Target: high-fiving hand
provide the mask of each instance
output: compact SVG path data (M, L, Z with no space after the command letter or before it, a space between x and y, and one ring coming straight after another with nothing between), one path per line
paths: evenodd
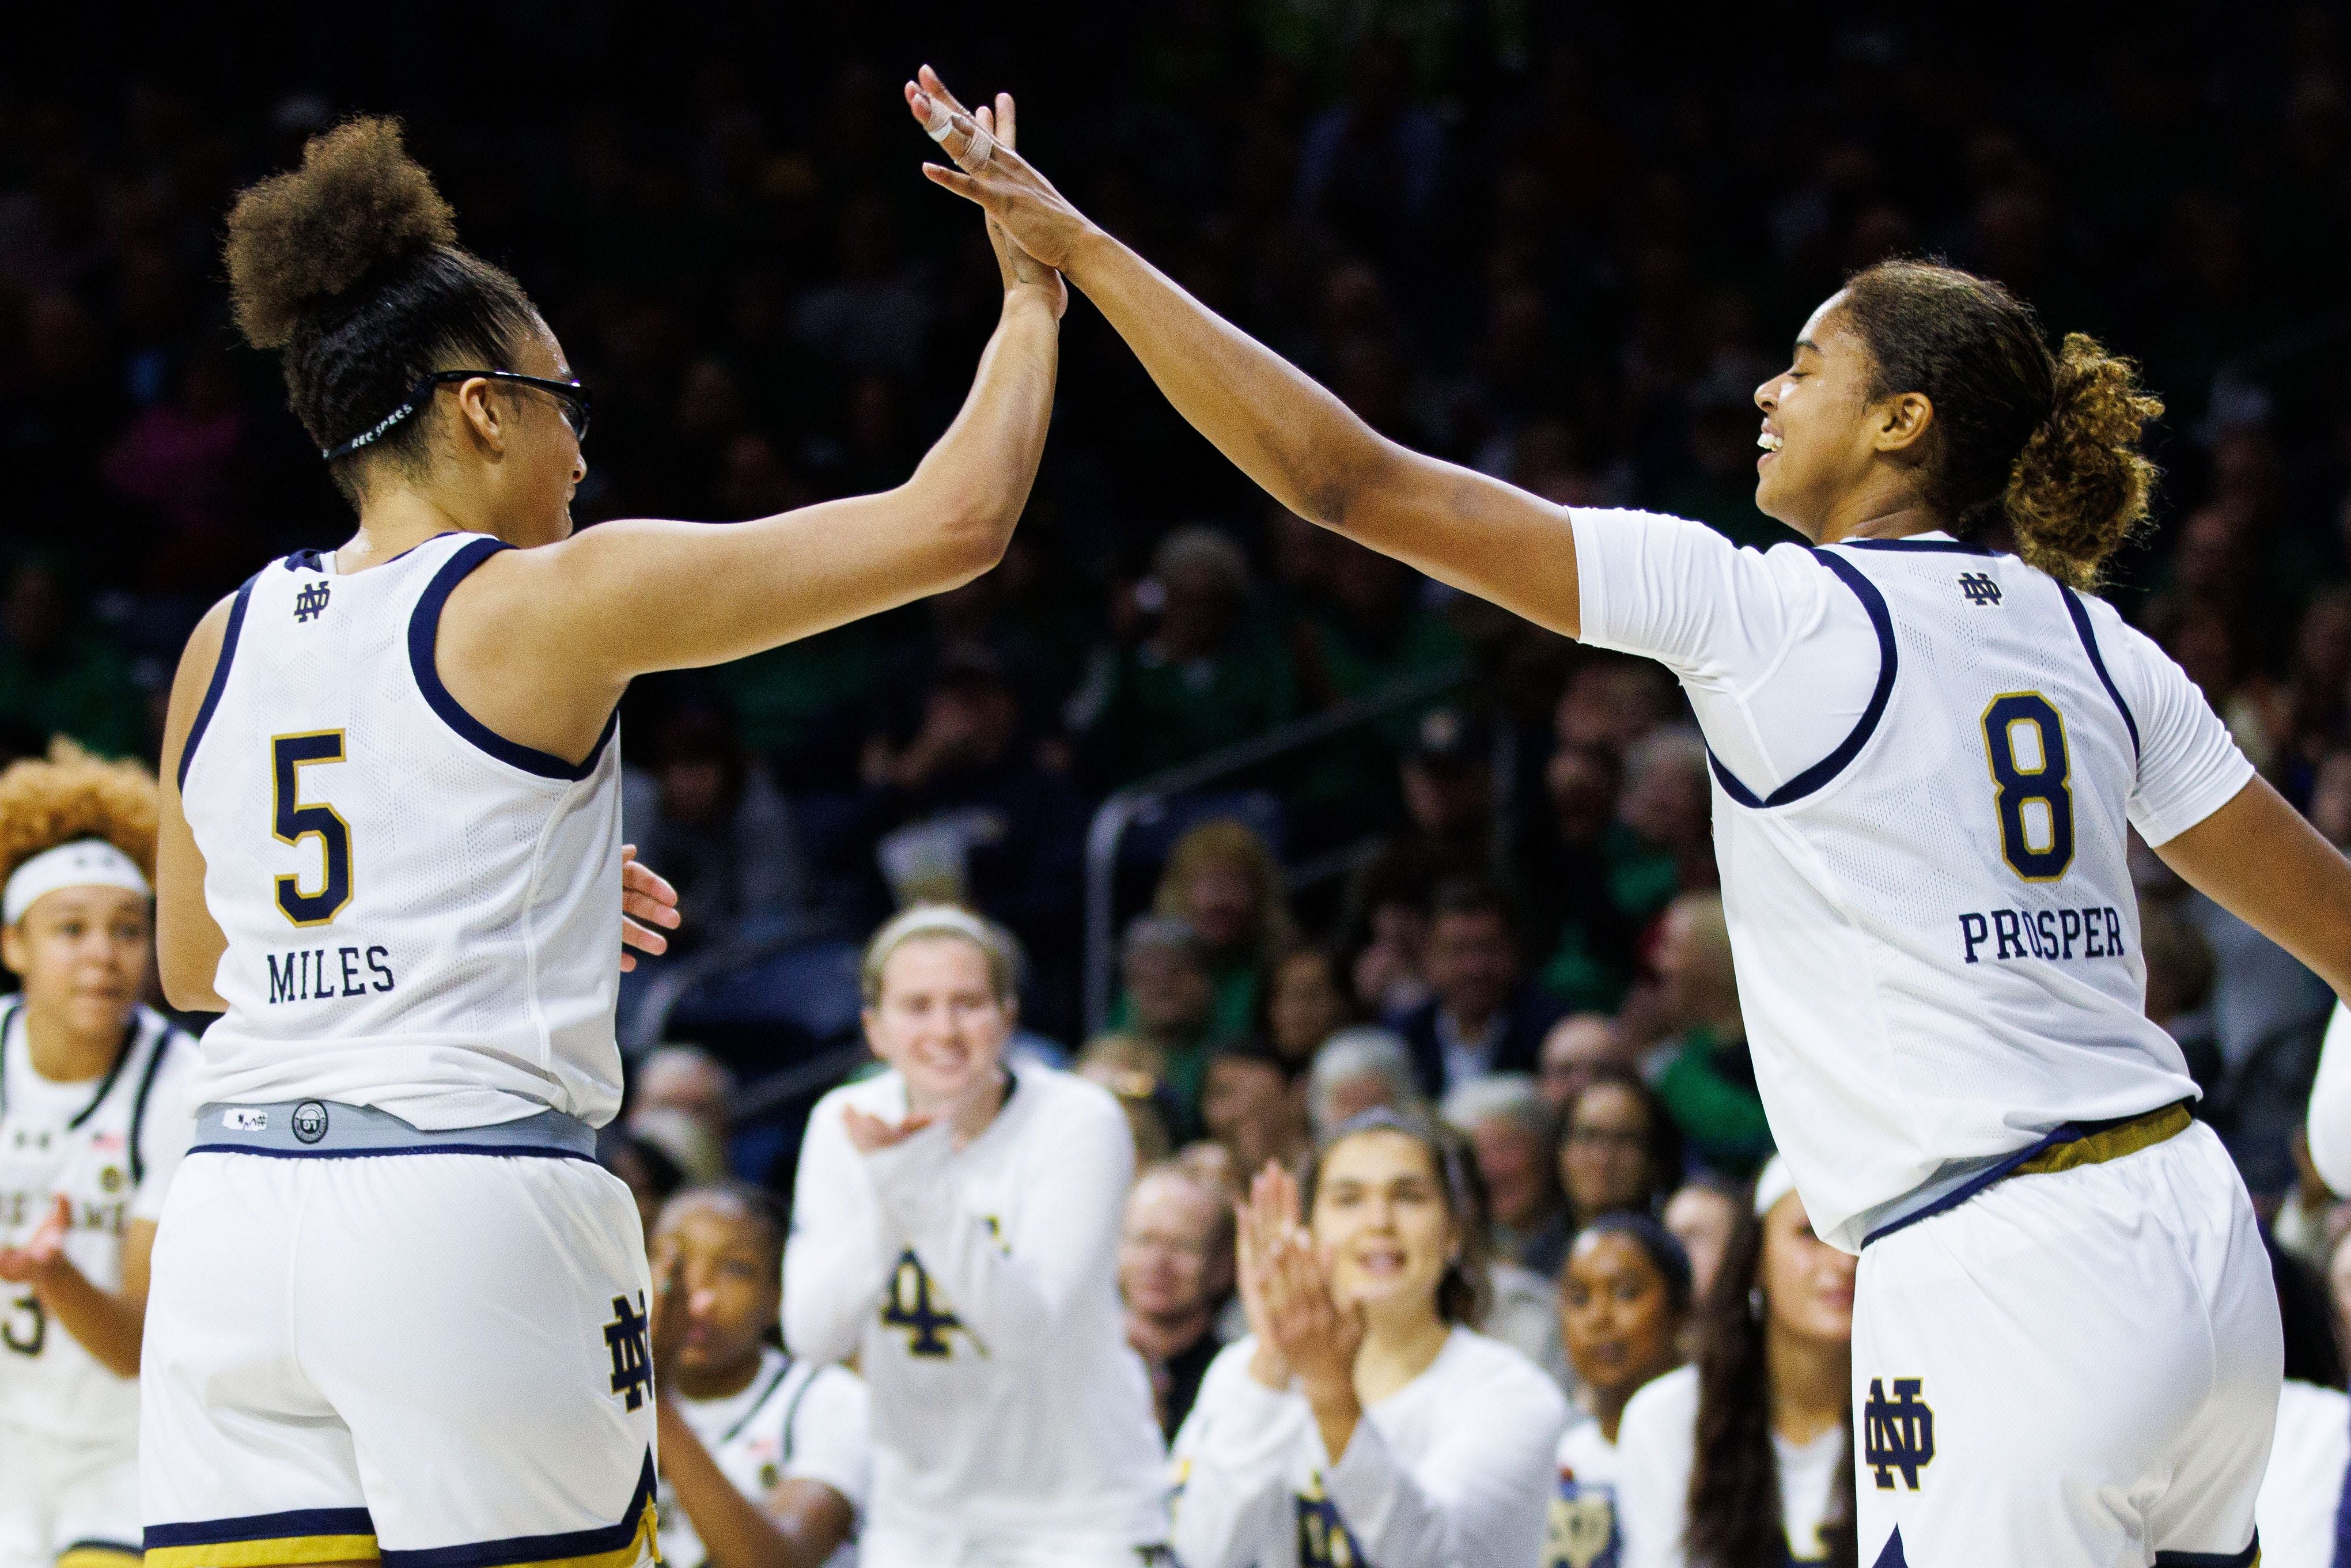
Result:
M974 114L966 111L941 89L935 98L913 81L904 86L910 112L947 153L967 167L986 167L999 154L1010 157L1017 143L1017 107L1010 93L998 93L992 106L984 105ZM1059 273L1013 240L991 212L987 229L1008 292L1021 286L1046 289L1058 319L1067 308L1067 288ZM935 178L950 172L925 163L925 172ZM922 69L925 82L935 83L936 78L926 66Z
M1065 267L1072 249L1092 226L1040 173L1014 150L1014 103L1009 94L997 94L994 110L983 106L976 115L965 110L931 68L925 65L904 89L911 113L957 165L954 170L925 163L925 176L982 206L990 214L992 237L998 229L1009 236L1010 247L1046 267Z
M624 947L619 965L623 973L633 970L637 960L626 948L634 947L654 956L666 952L667 938L663 931L676 928L681 923L676 889L664 878L636 860L636 845L625 844L622 849L623 901L622 937Z

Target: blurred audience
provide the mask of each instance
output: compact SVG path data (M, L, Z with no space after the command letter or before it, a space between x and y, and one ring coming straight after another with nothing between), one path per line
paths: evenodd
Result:
M1424 967L1433 995L1396 1023L1410 1046L1424 1094L1435 1099L1455 1085L1497 1071L1533 1072L1543 1037L1562 1010L1557 1002L1522 979L1518 925L1507 898L1489 883L1466 879L1447 883L1437 890L1429 922Z
M1217 1332L1217 1314L1233 1285L1233 1225L1231 1208L1219 1189L1203 1183L1179 1164L1157 1164L1142 1170L1127 1197L1119 1252L1118 1281L1126 1311L1127 1341L1144 1360L1162 1430L1171 1437L1188 1414L1206 1372L1224 1343Z

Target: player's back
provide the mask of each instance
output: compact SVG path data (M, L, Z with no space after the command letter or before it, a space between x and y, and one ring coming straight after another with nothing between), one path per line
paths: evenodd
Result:
M205 863L205 904L228 939L214 986L229 1009L205 1033L199 1097L211 1101L319 1100L376 1106L426 1129L490 1124L551 1108L599 1124L617 1107L620 1071L613 1033L620 922L618 749L611 729L579 766L501 738L465 713L443 685L434 656L441 610L455 585L502 545L484 536L451 533L364 572L337 574L331 556L306 550L266 567L237 593L216 667L180 760L183 810Z
M2251 772L2179 670L2103 603L2071 591L2022 560L1940 537L1744 552L1676 519L1577 515L1588 639L1662 657L1684 677L1714 755L1717 852L1759 1087L1818 1228L1848 1247L2064 1125L2138 1114L2197 1092L2175 1043L2143 1015L2144 972L2126 845L2131 824L2159 843L2232 796Z

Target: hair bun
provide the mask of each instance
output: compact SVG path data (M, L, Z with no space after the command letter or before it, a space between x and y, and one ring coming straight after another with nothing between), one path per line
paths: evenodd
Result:
M407 154L396 119L366 116L351 120L308 141L300 168L266 179L242 192L229 215L225 250L235 319L246 339L256 348L277 348L287 342L306 309L343 294L376 269L434 246L455 244L454 214L424 168Z
M2051 414L2027 441L2013 467L2003 502L2022 555L2026 561L2078 589L2095 587L2101 564L2126 541L2147 517L2158 477L2157 466L2137 449L2144 425L2162 413L2163 403L2140 387L2133 362L2106 351L2095 339L2078 332L2066 335L2054 361L2054 397Z

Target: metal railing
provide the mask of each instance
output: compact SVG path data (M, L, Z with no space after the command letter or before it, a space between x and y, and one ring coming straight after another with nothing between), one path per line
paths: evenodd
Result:
M1085 878L1084 1010L1087 1036L1099 1032L1110 1016L1115 966L1115 885L1119 847L1129 829L1165 802L1449 692L1469 679L1469 667L1458 663L1411 675L1250 739L1146 778L1112 794L1093 814L1087 836ZM1364 851L1359 845L1324 855L1289 874L1293 884L1345 873L1362 862Z

